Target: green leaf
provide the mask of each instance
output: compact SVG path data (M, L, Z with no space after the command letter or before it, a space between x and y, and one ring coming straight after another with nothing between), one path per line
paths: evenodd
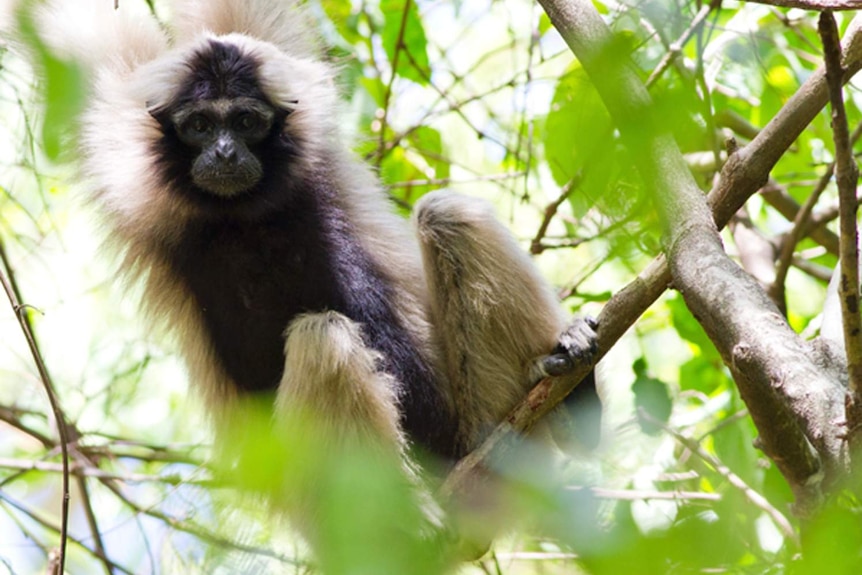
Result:
M759 491L761 487L760 474L755 464L756 458L753 446L754 434L752 430L750 421L746 419L741 419L729 424L724 425L712 434L714 450L719 459L751 486ZM735 407L741 408L745 405L735 405ZM742 402L738 399L734 404ZM733 415L730 413L725 416Z
M415 180L427 180L427 174L411 160L411 154L401 147L395 147L384 159L381 165L381 175L384 182L392 183L401 182L409 182ZM411 205L423 195L433 189L428 185L420 184L397 187L392 190L392 196L401 200L404 204Z
M363 87L365 91L369 94L378 107L383 107L385 100L385 85L381 82L379 78L371 78L362 76L364 77L359 78L358 84Z
M548 115L540 133L545 148L546 162L557 185L563 186L576 177L580 178L578 189L568 198L576 217L583 215L601 199L617 195L609 190L620 177L619 149L610 118L598 94L581 67L575 64L558 82Z
M648 375L646 363L643 358L639 358L633 364L632 368L637 376L631 387L635 397L634 402L637 420L643 432L649 435L656 435L663 429L651 419L665 424L669 419L672 409L672 400L666 383Z
M435 129L426 126L422 126L415 130L409 135L408 140L416 151L425 159L434 172L434 178L443 179L450 177L450 171L451 163L445 159L443 152L442 138L439 132Z
M764 472L763 487L763 493L772 504L779 509L788 509L794 503L795 499L792 491L786 479L781 473L777 466L774 462L769 462Z
M805 575L811 575L823 573L838 574L854 574L862 572L862 515L860 503L848 494L830 503L814 517L806 531L806 553L803 570L798 571Z
M351 0L322 0L321 5L324 11L335 27L345 40L351 44L354 44L362 40L362 36L358 30L358 17L353 11L353 5Z
M671 317L673 326L676 330L680 337L694 344L700 348L701 353L710 358L720 358L718 352L706 333L688 309L681 295L678 295L667 303L671 311Z
M551 23L550 19L545 12L541 12L539 20L539 25L538 27L540 36L545 34L549 30L553 27L552 23Z
M32 13L26 8L30 3L17 12L18 24L24 38L34 50L37 64L43 70L45 86L45 114L42 130L42 142L45 153L52 160L58 159L61 153L63 137L68 134L76 118L83 108L85 91L83 74L79 66L74 62L62 59L53 54L37 34Z
M721 368L720 360L710 359L702 355L698 355L680 366L679 373L679 386L681 390L695 390L710 395L721 388L729 382Z
M427 38L414 1L408 0L382 0L381 7L384 17L384 25L382 36L384 50L398 75L422 85L427 85L430 77L430 68L427 50Z

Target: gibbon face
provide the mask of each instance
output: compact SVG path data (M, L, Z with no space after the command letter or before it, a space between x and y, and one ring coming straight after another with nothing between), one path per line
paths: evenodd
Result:
M260 181L263 174L263 166L251 148L260 143L271 131L274 110L265 103L251 98L219 99L191 102L176 109L170 116L171 124L181 143L198 153L191 166L191 176L195 185L218 196L229 197L247 191Z
M161 124L163 136L157 145L157 155L167 164L165 173L171 189L205 208L235 209L245 204L267 202L268 190L280 189L278 177L290 164L289 160L296 155L295 142L285 134L284 126L288 111L273 106L262 90L258 78L259 66L254 57L244 53L236 45L212 39L188 60L188 77L180 84L182 88L166 105L149 109L150 114Z

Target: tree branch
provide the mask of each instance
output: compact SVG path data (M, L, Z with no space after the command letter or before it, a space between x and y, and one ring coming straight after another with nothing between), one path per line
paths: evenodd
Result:
M649 88L664 72L682 52L682 49L688 41L699 29L710 13L720 7L720 0L712 0L709 4L703 5L699 10L688 27L680 36L678 40L671 44L668 51L650 75L646 82L646 87Z
M709 204L718 227L723 227L729 219L766 181L775 163L826 103L826 88L823 70L817 70L748 146L732 155L722 171L722 177L709 196ZM834 382L824 376L823 370L805 361L806 370L799 377L821 392L807 396L804 389L784 387L781 372L776 379L763 382L764 400L752 414L759 427L773 425L778 436L785 435L788 443L802 452L802 458L795 473L780 466L803 497L807 494L807 481L818 477L819 468L806 438L813 431L813 445L830 453L840 451L840 439L821 424L836 412L829 392ZM569 383L550 380L541 381L478 449L460 461L441 489L441 495L448 496L481 477L485 465L503 453L515 434L529 430L537 419L548 412L570 391ZM599 316L598 343L601 357L665 289L671 280L670 270L660 255L632 282L610 300ZM582 2L565 3L543 0L543 6L564 38L571 38L580 15L586 14L596 26L594 10ZM845 81L862 66L862 20L856 16L847 31L847 44L844 51ZM794 365L813 351L790 332L795 348L788 353ZM767 451L778 463L781 456L792 456L794 452L780 440ZM571 377L577 382L589 373L591 366L580 366ZM783 334L788 329L776 312L766 320L778 321ZM744 367L746 353L740 348L740 367ZM749 396L748 402L760 403L756 396ZM785 403L795 407L789 414ZM770 412L773 404L779 409ZM811 412L804 410L812 404ZM799 426L807 432L800 434ZM589 35L581 41L590 41Z
M853 446L858 447L859 434L862 430L862 320L859 313L859 267L856 190L858 178L858 169L853 157L842 93L842 68L837 26L831 12L822 12L819 19L818 28L823 44L826 73L832 111L832 128L835 147L835 176L839 194L840 264L841 279L839 288L844 334L844 344L848 362L849 390L845 407L848 436Z
M845 11L862 9L862 0L743 0L747 2L786 8L795 8L814 11L822 11L826 10L833 11Z
M644 179L655 190L653 196L664 228L665 242L674 283L719 350L731 371L758 427L767 453L771 455L796 491L798 499L817 500L816 494L809 492L813 477L819 477L821 466L818 455L797 423L792 404L773 383L789 379L782 369L795 364L793 375L807 374L803 386L816 371L801 342L753 279L728 258L702 195L686 166L676 142L654 115L651 100L645 88L628 64L628 56L614 46L615 40L593 5L585 0L564 3L553 0L541 0L553 22L586 70L618 127Z
M773 181L769 181L759 192L765 201L789 221L794 221L798 213L802 208L798 202L789 194L785 188ZM823 222L819 221L821 214L811 216L811 223L805 230L807 236L833 254L838 255L839 251L839 240L837 235L825 226Z
M28 308L20 303L20 294L14 281L2 239L0 239L0 258L9 277L0 270L0 280L26 341L47 395L55 420L59 436L63 467L62 484L62 493L59 553L57 557L57 567L59 573L63 573L66 555L66 544L68 532L69 506L70 495L69 456L68 450L69 440L69 430L64 413L60 406L55 387L45 364L34 334L28 314Z
M764 497L752 488L740 477L718 459L703 449L699 443L647 415L654 424L660 426L688 450L705 462L737 489L756 507L765 512L773 521L785 537L799 547L800 543L799 537L786 517Z
M531 242L530 253L536 255L541 253L544 249L542 242L553 218L562 204L566 201L573 191L579 186L582 179L582 173L579 172L563 186L557 198L551 202L544 208L543 219L535 236Z
M788 234L783 239L773 282L769 289L769 295L786 316L785 285L786 277L793 260L794 251L799 241L808 234L808 230L811 226L811 217L817 202L831 180L835 170L835 163L830 163L804 204L797 212L793 219L793 226ZM862 123L855 130L850 140L855 141L862 135ZM840 59L840 44L836 49ZM839 75L838 79L839 90L841 84Z

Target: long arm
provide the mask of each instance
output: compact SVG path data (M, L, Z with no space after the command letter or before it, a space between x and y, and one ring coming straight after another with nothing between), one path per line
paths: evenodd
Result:
M431 298L432 319L443 355L458 416L458 438L463 451L470 451L494 427L537 380L545 375L560 375L574 361L589 359L593 344L592 326L587 322L579 322L568 328L558 300L524 251L518 245L507 229L496 219L490 206L483 201L447 193L435 193L425 197L416 208L416 221ZM595 400L590 405L599 406L593 382L579 394Z

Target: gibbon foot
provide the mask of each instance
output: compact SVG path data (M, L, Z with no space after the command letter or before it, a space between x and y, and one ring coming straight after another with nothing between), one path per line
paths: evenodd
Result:
M550 354L537 359L537 380L544 377L565 375L575 369L578 364L592 362L593 356L597 353L596 332L598 325L595 319L591 317L577 318L560 334L557 345Z

